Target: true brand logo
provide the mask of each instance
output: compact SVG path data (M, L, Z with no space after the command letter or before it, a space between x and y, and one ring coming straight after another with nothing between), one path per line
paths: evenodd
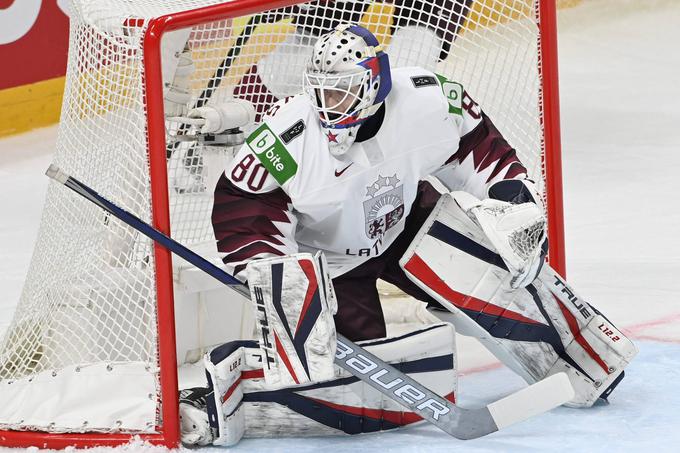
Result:
M264 297L263 296L262 288L253 285L252 290L255 295L255 299L256 303L258 320L261 328L261 334L262 338L261 349L265 354L265 362L267 369L271 369L270 364L274 363L275 359L269 354L274 351L271 339L271 332L266 313Z
M249 147L279 184L282 185L292 177L297 172L297 164L285 147L274 133L266 124L263 124L251 134L246 141Z
M561 280L558 277L554 276L555 280L554 284L557 288L562 287L561 292L565 294L567 298L572 304L581 314L585 319L590 319L591 315L587 305L579 301L579 300L570 288Z

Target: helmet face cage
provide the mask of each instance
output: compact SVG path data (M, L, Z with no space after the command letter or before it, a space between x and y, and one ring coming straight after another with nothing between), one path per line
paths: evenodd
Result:
M356 138L361 124L378 110L391 88L391 77L388 57L373 34L367 29L357 25L341 24L335 30L320 37L315 44L309 63L303 76L303 88L319 115L321 125L328 139L329 152L338 158L347 152Z
M371 105L375 97L375 91L371 89L371 70L358 68L354 73L337 74L308 70L304 75L303 82L305 91L314 104L325 127L340 128L354 125L359 119L360 112Z
M320 37L314 46L312 55L303 77L303 87L319 114L323 127L331 129L341 129L357 126L373 114L391 88L391 80L387 55L382 51L379 43L369 30L356 25L340 24L335 30Z

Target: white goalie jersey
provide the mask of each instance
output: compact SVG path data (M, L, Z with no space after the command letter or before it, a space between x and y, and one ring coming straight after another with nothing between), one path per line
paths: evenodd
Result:
M393 88L383 107L361 127L355 142L341 160L331 155L328 144L335 137L322 131L317 113L304 95L288 98L274 105L263 123L251 134L226 170L217 185L212 219L219 250L229 270L240 277L247 261L253 258L323 250L333 278L382 253L404 229L404 222L416 197L419 181L434 173L451 188L469 192L484 199L488 187L499 180L526 177L526 171L513 150L464 90L463 86L420 68L403 68L392 71Z

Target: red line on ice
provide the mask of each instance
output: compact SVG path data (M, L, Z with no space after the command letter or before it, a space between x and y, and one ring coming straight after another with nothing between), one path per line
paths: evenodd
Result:
M648 340L680 344L680 338L672 338L665 336L659 336L643 334L642 332L647 328L668 325L676 322L680 322L680 313L677 313L664 316L655 320L645 322L631 325L622 329L624 333L632 338L640 340Z
M680 313L677 313L673 315L667 315L663 317L656 320L649 321L642 323L632 325L625 328L626 331L632 334L634 334L639 331L650 327L662 325L669 324L676 321L680 321Z

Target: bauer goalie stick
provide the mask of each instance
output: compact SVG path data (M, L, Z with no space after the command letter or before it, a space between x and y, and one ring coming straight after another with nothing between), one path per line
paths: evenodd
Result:
M565 373L558 373L483 407L474 409L462 408L438 395L413 379L338 333L335 364L346 370L354 376L370 385L381 393L402 405L447 433L459 439L471 439L480 437L547 411L568 401L574 396L574 391ZM246 297L250 298L249 289L234 277L134 215L112 203L89 187L65 173L52 164L46 172L47 176L69 188L143 234Z

